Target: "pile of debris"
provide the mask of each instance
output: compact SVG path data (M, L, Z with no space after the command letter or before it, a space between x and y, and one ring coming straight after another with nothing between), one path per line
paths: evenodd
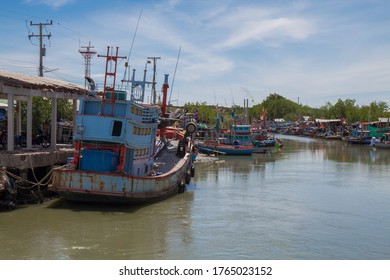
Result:
M4 169L0 169L0 209L11 209L15 208L16 204L15 205L17 191L14 183L13 180L8 177Z
M15 208L19 205L32 204L42 203L46 199L50 199L54 194L48 191L46 187L42 184L34 184L20 177L9 171L4 168L0 168L0 210L10 210Z

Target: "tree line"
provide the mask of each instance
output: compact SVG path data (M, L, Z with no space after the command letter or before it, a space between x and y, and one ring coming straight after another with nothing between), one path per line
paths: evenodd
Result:
M343 119L349 124L357 122L370 122L377 121L380 117L390 118L390 114L389 107L386 102L380 101L374 101L367 105L358 105L354 99L339 100L334 104L328 102L324 105L317 108L313 108L309 106L296 103L276 93L273 93L268 95L264 101L247 109L247 119L249 122L254 119L260 120L261 116L266 116L266 120L283 119L286 121L295 121L302 120L304 116L310 117L311 120L318 119ZM207 105L207 103L187 103L183 106L191 112L198 111L200 121L211 124L216 122L217 117L223 120L224 124L229 126L232 122L231 115L233 111L235 118L239 121L246 121L242 118L245 114L245 108L238 106L234 106L230 108L219 108L213 105Z

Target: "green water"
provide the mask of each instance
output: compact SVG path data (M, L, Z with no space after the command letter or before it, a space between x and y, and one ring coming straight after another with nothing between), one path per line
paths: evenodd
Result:
M276 153L249 157L226 157L215 163L197 163L196 173L186 192L154 204L131 207L107 207L76 204L56 199L37 205L31 205L8 212L0 212L0 237L2 241L0 259L170 259L344 259L390 259L390 150L374 150L370 147L347 145L343 142L318 140L296 137L284 137L285 147Z

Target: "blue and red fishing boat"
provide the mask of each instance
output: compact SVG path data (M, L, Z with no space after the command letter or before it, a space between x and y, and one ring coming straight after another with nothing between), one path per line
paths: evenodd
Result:
M197 141L196 145L196 149L200 152L208 154L213 153L225 155L250 155L254 154L265 153L275 148L277 143L275 139L271 138L265 138L259 141L258 135L253 133L251 129L251 125L235 125L229 130L219 130L218 137L212 140L201 141Z
M193 136L197 126L193 123L188 123L185 127L185 137L177 140L171 140L165 137L164 127L159 127L159 117L165 116L168 84L168 75L166 75L162 90L163 94L162 106L154 104L145 104L138 102L127 96L127 92L115 90L116 63L118 59L118 47L115 55L110 55L110 48L107 48L104 93L102 98L87 98L81 99L75 122L76 127L74 156L66 166L53 170L53 178L49 189L56 192L66 200L86 202L129 204L152 202L184 191L194 173L194 166L192 158L193 144ZM112 73L107 69L115 69ZM156 133L160 129L158 137Z

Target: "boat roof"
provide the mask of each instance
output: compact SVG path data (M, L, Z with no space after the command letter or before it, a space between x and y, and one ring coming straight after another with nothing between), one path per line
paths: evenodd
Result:
M315 119L316 122L321 123L326 123L335 122L339 122L342 120L340 119Z

